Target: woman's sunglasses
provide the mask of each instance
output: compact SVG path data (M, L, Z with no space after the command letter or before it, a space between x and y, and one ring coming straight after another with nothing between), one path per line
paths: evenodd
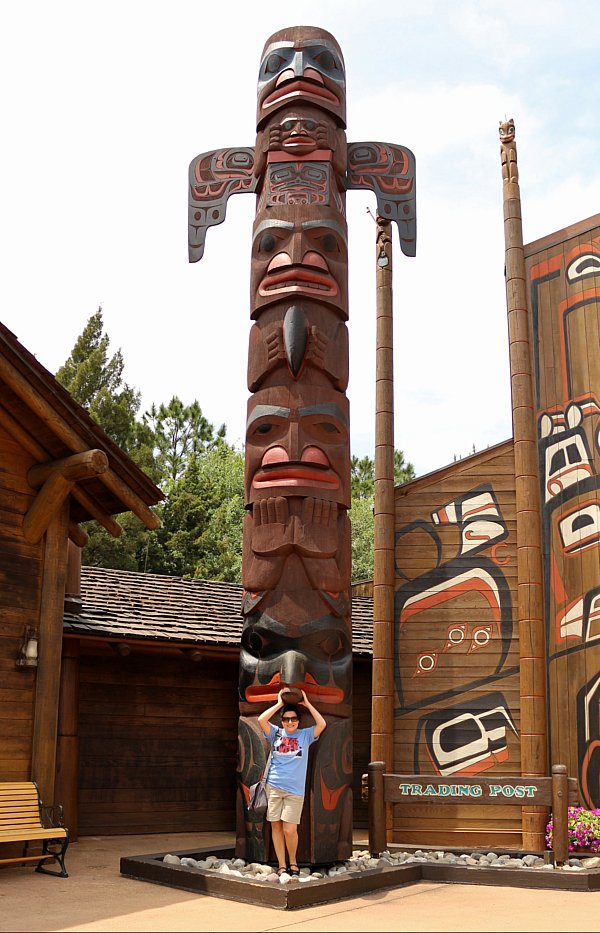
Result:
M282 717L282 722L286 723L287 722L296 722L298 721L298 717L293 716L295 717Z

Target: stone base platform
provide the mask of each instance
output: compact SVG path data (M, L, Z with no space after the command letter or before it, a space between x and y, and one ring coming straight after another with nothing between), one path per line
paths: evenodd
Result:
M475 867L429 862L369 869L302 883L295 881L283 885L224 875L214 871L190 868L162 861L167 852L148 855L122 857L120 861L120 873L129 878L177 888L195 893L280 909L296 909L358 896L373 891L397 887L424 880L455 884L474 884L575 891L600 891L600 869L574 871ZM222 848L193 849L168 853L179 857L200 860L212 854L220 858L233 858L234 848Z

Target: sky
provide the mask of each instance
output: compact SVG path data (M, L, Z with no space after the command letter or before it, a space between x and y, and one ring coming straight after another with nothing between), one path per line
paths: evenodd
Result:
M0 78L3 90L0 160L0 319L51 373L63 364L90 316L101 306L111 352L123 351L125 381L140 390L143 410L177 396L186 404L196 399L215 427L225 422L230 443L243 445L247 397L246 375L250 312L250 245L255 199L251 194L230 198L225 223L209 230L203 260L190 265L187 255L187 174L190 161L200 153L223 147L255 145L256 76L263 45L272 32L290 25L313 25L328 29L340 43L347 68L348 142L385 141L409 147L416 157L417 257L403 257L394 231L394 366L395 442L420 476L512 436L504 277L504 249L498 123L508 117L515 119L525 243L600 212L600 15L595 0L419 0L381 4L351 0L204 3L115 0L24 0L0 5ZM349 241L351 453L374 456L375 394L375 255L374 194L352 190L347 197Z

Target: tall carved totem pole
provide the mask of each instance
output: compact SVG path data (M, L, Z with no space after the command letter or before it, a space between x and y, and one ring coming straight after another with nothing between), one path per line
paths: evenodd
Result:
M268 859L270 842L267 821L246 811L248 787L260 778L266 759L265 742L256 718L285 687L293 701L303 689L329 725L311 751L298 854L300 862L329 863L349 857L352 849L352 689L350 488L348 373L348 254L345 197L346 189L373 189L380 217L397 222L404 254L415 254L414 156L406 148L377 142L346 144L345 64L334 36L318 28L301 26L283 29L269 38L263 51L258 78L257 135L255 147L213 150L191 160L189 179L189 232L190 262L202 258L207 227L223 222L229 195L254 191L257 201L252 245L248 377L249 392L245 458L245 517L243 544L243 628L240 654L237 855L250 860Z

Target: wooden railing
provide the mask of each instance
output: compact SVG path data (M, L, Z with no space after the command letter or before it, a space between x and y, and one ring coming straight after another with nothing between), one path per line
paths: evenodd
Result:
M555 863L560 865L568 860L568 806L577 800L578 786L575 778L569 778L565 765L553 765L551 777L538 777L534 778L514 776L440 778L422 774L396 774L384 773L384 762L371 762L368 766L368 774L363 776L368 798L369 850L375 856L387 849L386 803L406 803L413 799L421 804L428 802L439 804L459 804L537 806L551 807L553 823L553 851Z

